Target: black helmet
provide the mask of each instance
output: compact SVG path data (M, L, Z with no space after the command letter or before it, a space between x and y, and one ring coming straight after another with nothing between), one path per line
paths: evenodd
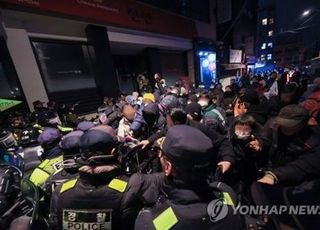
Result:
M61 122L58 115L54 112L49 110L42 110L44 111L37 112L35 115L37 119L38 124L42 126L51 127L56 127L57 125L61 125Z
M13 134L10 131L2 130L0 132L0 148L4 149L8 149L9 148L17 145L16 139L15 139Z
M72 174L78 172L78 166L76 162L76 160L80 155L81 157L80 150L80 140L81 136L85 133L82 131L78 130L70 133L64 136L59 144L63 151L63 160L64 170L67 172Z
M94 166L106 165L109 163L117 163L117 156L112 154L112 149L117 147L117 143L116 132L112 127L105 125L100 125L91 129L81 136L80 140L81 158L80 163L89 165Z
M31 146L37 144L37 140L39 133L37 129L33 127L28 127L23 130L20 136L19 143L20 145L24 147Z

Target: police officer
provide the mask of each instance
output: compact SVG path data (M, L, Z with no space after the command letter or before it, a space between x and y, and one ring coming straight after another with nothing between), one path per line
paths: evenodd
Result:
M13 134L12 133L12 132L6 130L0 129L0 148L2 149L6 149L16 146L17 144L16 140Z
M31 175L29 179L37 186L42 188L49 177L53 174L58 171L62 168L63 157L62 154L62 150L59 145L62 136L58 130L53 128L47 128L39 135L38 140L44 150L41 156L42 162L34 170Z
M79 167L79 178L73 179L59 185L55 190L52 196L50 211L50 221L52 229L120 229L127 223L121 222L121 214L120 212L121 200L127 187L127 178L121 175L121 170L118 164L116 153L117 144L115 131L109 126L101 125L88 130L80 139L81 156L78 160Z
M50 201L51 195L55 187L59 185L61 183L63 183L70 179L76 178L78 175L78 168L75 160L80 154L80 140L81 136L85 133L82 131L78 130L70 133L64 136L59 144L63 151L63 164L60 170L56 171L55 173L50 176L46 182L45 189L46 187L46 197L49 201L50 204Z
M170 128L162 145L162 150L160 154L160 160L165 177L161 188L162 193L154 207L150 208L144 208L138 215L135 225L135 229L218 229L218 225L224 229L239 229L239 220L235 217L227 218L216 223L211 222L209 214L207 211L208 203L217 198L213 194L211 189L208 185L206 180L207 176L212 168L211 163L211 151L213 147L212 142L207 136L197 129L186 125L178 125Z

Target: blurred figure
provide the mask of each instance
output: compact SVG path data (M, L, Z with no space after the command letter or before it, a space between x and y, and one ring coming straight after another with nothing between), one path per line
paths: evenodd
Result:
M212 96L206 93L205 93L200 94L200 95L198 103L201 105L203 113L203 118L202 122L207 125L209 126L218 132L222 134L225 134L227 129L226 130L227 124L227 120L225 111L220 107L216 105L215 101L219 100L218 99L217 97L210 97Z
M266 175L258 181L269 184L276 184L276 183L284 185L292 184L296 185L310 179L318 178L320 174L320 169L318 166L320 163L320 158L318 157L320 149L319 141L319 127L310 127L307 125L309 118L308 111L301 106L293 104L294 105L288 105L281 109L279 115L274 120L271 126L268 127L269 137L272 141L272 147L270 151L269 158L272 164L272 169L266 173Z
M165 79L163 79L160 73L156 73L154 76L155 84L155 89L158 90L160 95L166 94L165 93L166 84Z

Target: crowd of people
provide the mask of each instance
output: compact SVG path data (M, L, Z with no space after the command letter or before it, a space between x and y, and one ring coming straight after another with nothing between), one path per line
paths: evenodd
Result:
M320 220L315 216L302 216L256 217L250 219L231 214L218 221L213 221L207 209L209 203L215 199L222 199L229 207L244 204L270 205L319 204L320 168L320 128L320 79L305 76L298 72L280 74L273 72L266 75L245 76L227 86L216 84L208 90L201 83L198 88L188 87L179 82L169 87L159 73L154 76L155 85L144 84L146 77L140 77L138 91L130 94L122 94L117 98L105 97L98 111L97 119L89 121L79 119L72 108L63 113L54 102L50 102L46 108L40 100L34 103L34 111L30 116L14 112L1 121L0 147L1 151L0 192L0 225L13 229L25 222L39 229L230 229L274 229L285 226L295 229L313 229ZM21 207L11 216L7 215L17 201L21 202L24 192L19 183L23 180L31 181L38 194L37 205L31 204L37 215L31 215Z

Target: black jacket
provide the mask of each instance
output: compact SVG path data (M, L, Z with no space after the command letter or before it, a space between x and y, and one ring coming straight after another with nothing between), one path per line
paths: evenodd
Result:
M259 141L262 146L262 150L260 152L256 152L249 148L249 143L251 140L251 138L245 141L240 141L242 140L237 139L234 133L234 125L231 126L229 132L229 137L232 144L236 159L235 167L234 167L236 175L235 179L239 179L247 185L249 185L254 181L258 179L258 173L259 169L267 167L268 161L268 152L270 147L271 141L264 135L264 131L262 126L256 123L255 127L252 127L252 135Z
M149 207L153 206L156 202L161 190L162 190L164 178L164 174L160 173L146 174L136 173L131 176L127 186L127 190L123 196L121 209L122 211L122 219L126 224L126 229L133 229L136 218L140 210L144 207Z
M218 133L213 129L199 122L191 120L187 120L186 125L199 129L202 132L208 137L212 140L214 147L215 153L214 160L217 161L228 161L232 163L235 163L235 156L233 151L232 146L228 139L224 136ZM165 128L155 134L148 139L150 143L154 143L157 139L165 136L167 132L167 128Z
M165 223L166 229L229 229L241 229L241 225L238 217L229 213L229 207L225 216L217 222L211 221L211 217L207 211L209 203L217 198L212 192L208 185L203 184L196 187L197 188L184 184L180 184L169 182L165 179L162 192L155 206L151 208L145 208L140 211L135 224L135 229L139 230L142 229L160 229Z
M67 186L63 186L70 181L59 185L55 190L52 196L50 208L50 219L51 229L61 229L63 224L76 224L72 222L89 223L91 220L93 225L99 222L94 216L106 217L105 222L112 226L112 229L133 229L135 219L139 211L142 207L154 204L161 188L161 181L163 181L163 174L159 173L150 175L134 174L130 179L124 176L119 176L115 178L109 178L103 175L92 175L84 173L80 173L80 177L75 181ZM112 186L113 179L121 180L120 184L125 185L121 188L125 190L119 190L119 186ZM108 223L108 216L112 215L112 221ZM76 215L77 219L75 222L72 215ZM107 228L107 225L101 227ZM71 215L70 219L67 218ZM92 221L92 215L94 218Z
M281 215L275 215L271 218L274 220L270 223L281 223L287 225L289 229L315 229L315 227L320 225L319 211L320 203L319 193L320 189L320 180L316 179L293 187L285 187L277 185L270 185L256 182L252 184L251 190L253 201L256 205L270 206L272 205L276 206L283 205L295 207L299 206L301 207L306 206L309 208L316 207L317 214L299 215L286 215L289 213L284 213ZM292 221L294 217L295 221ZM267 229L273 229L272 227Z
M272 171L277 177L280 184L291 184L296 185L302 182L317 179L320 177L320 142L319 144L320 134L319 127L307 127L294 137L287 138L280 134L279 133L278 151L275 153L282 159L276 162L280 162L278 167L274 167Z
M189 125L200 130L202 132L212 140L214 148L215 151L216 149L216 156L214 156L217 161L228 161L232 163L233 165L235 162L235 156L230 142L227 138L227 137L218 133L213 129L199 122L191 120L187 120L187 125Z
M87 225L84 223L89 223L93 226L94 225L99 229L103 228L122 229L121 220L121 214L120 210L122 197L124 191L120 191L109 185L113 179L105 177L97 179L100 176L81 173L79 179L70 180L58 186L55 190L52 196L50 208L50 219L51 229L62 229L62 226L68 226L68 228L75 228L77 224L82 226ZM124 177L119 177L119 179L125 183L128 179Z

